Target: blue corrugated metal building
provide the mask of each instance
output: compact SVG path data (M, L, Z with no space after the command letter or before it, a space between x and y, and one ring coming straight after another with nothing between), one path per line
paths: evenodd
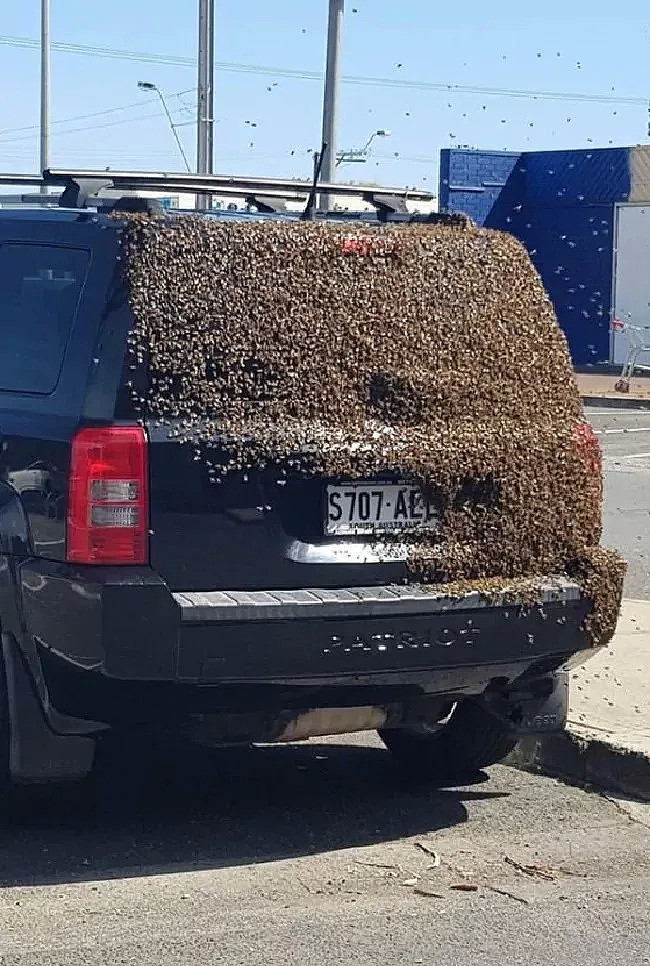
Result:
M554 303L561 326L566 333L575 363L596 363L613 359L609 325L615 305L617 212L621 206L649 204L647 224L650 229L650 147L602 149L513 153L454 149L441 151L439 200L441 210L467 212L478 224L511 232L525 243ZM650 276L650 264L645 273Z

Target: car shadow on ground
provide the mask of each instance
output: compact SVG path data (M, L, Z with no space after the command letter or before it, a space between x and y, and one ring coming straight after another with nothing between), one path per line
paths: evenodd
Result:
M214 868L276 860L349 847L360 847L406 836L421 835L468 821L466 802L504 795L479 788L488 777L481 772L462 788L444 789L403 776L385 749L361 744L311 743L213 752L191 747L147 757L127 749L109 754L99 763L93 780L84 785L44 791L10 804L0 813L0 885L7 886L55 883Z

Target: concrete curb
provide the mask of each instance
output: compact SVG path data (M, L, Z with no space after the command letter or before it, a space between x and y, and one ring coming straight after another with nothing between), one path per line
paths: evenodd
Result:
M597 739L587 738L567 730L563 733L522 739L505 763L522 770L545 774L562 779L570 784L595 786L600 789L621 793L650 803L650 759L647 755Z
M603 408L622 409L650 410L650 399L646 398L638 398L621 395L620 397L608 396L597 396L583 395L582 398L583 405L591 407Z

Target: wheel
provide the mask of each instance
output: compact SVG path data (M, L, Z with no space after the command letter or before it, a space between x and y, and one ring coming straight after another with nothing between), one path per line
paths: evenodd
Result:
M389 750L407 771L425 779L459 780L475 776L481 769L504 759L516 746L516 739L509 735L496 719L475 702L468 700L457 705L444 723L431 730L403 728L379 730L379 735Z

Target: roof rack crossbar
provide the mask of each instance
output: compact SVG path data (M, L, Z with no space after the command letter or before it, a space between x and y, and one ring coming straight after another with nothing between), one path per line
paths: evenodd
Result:
M406 203L406 199L402 196L398 196L368 192L363 195L363 200L373 205L376 210L380 220L389 220L394 221L403 220L407 220L410 216Z
M114 187L111 179L80 178L76 179L71 177L64 181L64 190L59 201L60 207L77 208L81 208L85 207L89 198L95 196L104 188Z
M246 204L261 213L267 213L271 214L282 213L286 213L287 209L286 204L286 199L273 195L250 194L245 196Z
M128 190L171 190L202 194L213 194L225 189L245 195L271 196L276 193L292 198L297 195L303 198L309 194L311 184L299 180L246 177L230 175L200 175L184 173L77 170L71 169L49 169L44 172L45 182L49 184L67 184L71 181L111 181L114 188ZM317 193L346 197L365 197L374 204L372 200L389 197L415 201L433 201L433 196L428 192L403 188L377 186L364 184L354 185L318 181Z
M61 207L83 208L88 204L108 202L128 191L169 191L192 194L220 194L227 197L242 197L248 206L262 212L278 213L286 211L286 201L305 203L312 186L306 181L220 175L202 175L183 173L78 170L70 169L48 169L42 174L26 174L0 173L0 184L32 187L58 186L62 192L45 195L48 205L58 200ZM318 192L345 198L356 197L373 206L380 220L408 220L407 201L431 201L434 197L428 192L398 188L359 184L354 185L319 182L316 187Z

